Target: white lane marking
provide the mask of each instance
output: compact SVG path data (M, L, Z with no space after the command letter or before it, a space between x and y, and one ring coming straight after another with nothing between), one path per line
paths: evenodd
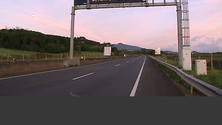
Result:
M131 92L130 97L134 97L139 83L140 79L144 66L146 60L146 56L144 60L144 61L138 76L134 86Z
M83 96L73 94L70 90L70 95L74 97L81 97Z
M70 95L74 97L78 97L79 96L75 95L70 91Z
M87 76L92 75L95 73L94 72L81 76L77 77L72 79L73 81Z
M116 64L118 65L115 65L115 67L120 66L120 64Z
M128 63L130 61L125 62Z

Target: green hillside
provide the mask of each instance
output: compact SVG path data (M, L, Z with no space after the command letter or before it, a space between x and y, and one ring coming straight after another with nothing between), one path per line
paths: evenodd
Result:
M0 48L28 51L34 52L47 53L65 53L69 52L70 48L70 38L68 37L51 35L47 35L39 32L22 29L3 29L1 30L0 31ZM112 47L112 56L123 56L124 54L131 55L136 55L140 54L149 55L153 55L153 50L148 50L143 48L139 51L120 50L115 46L110 43L105 43L101 44L100 42L92 41L94 40L89 40L84 37L75 37L74 40L74 51L77 52L98 52L103 53L104 49L104 47L108 45Z
M51 35L46 35L42 33L33 31L30 31L22 29L12 29L6 30L8 29L3 29L1 30L0 31L0 48L5 48L12 49L29 51L47 53L62 53L67 52L69 51L70 43L70 38L68 37L59 36ZM86 39L85 37L77 37L75 38L74 39L74 51L86 51L103 52L103 47L111 43L101 44L98 42Z

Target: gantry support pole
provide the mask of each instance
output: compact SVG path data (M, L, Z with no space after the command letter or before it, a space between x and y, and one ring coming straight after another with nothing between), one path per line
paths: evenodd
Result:
M178 31L178 53L179 63L179 67L182 67L182 56L183 46L182 31L182 11L181 4L181 0L177 3L177 23L178 27L177 25Z
M71 27L70 31L71 29L70 36L70 59L73 59L73 55L74 41L74 28L75 14L75 10L74 6L75 6L74 4L72 8L71 19Z
M74 49L73 50L74 46L74 28L75 14L75 0L74 0L74 4L72 8L71 18L71 22L70 35L70 57L67 61L66 67L67 66L68 67L78 65L80 65L80 59L73 59L73 55Z

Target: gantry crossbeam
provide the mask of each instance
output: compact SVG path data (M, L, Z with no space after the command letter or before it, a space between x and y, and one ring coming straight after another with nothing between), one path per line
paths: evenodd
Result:
M95 9L110 8L120 8L135 7L148 7L163 6L177 6L177 2L172 2L154 3L138 2L140 3L136 2L138 3L119 3L103 4L99 4L83 5L77 5L75 6L75 10L86 9Z

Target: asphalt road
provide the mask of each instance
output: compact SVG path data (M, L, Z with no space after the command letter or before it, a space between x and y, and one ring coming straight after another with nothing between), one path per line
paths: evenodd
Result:
M126 96L124 97L135 96L185 96L180 89L172 83L172 81L167 77L159 67L156 67L149 57L142 56L137 58L126 59L110 62L72 68L53 71L25 75L23 76L0 79L0 96L70 96L77 97L100 96Z

